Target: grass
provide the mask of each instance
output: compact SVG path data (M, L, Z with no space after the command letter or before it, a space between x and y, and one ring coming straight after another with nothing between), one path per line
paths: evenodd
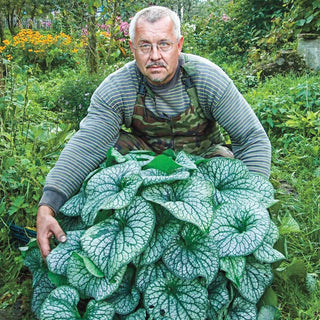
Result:
M320 86L318 74L307 73L299 76L289 74L258 81L254 87L245 87L242 81L240 87L245 89L245 97L255 110L266 130L271 140L273 148L271 181L276 189L276 197L280 202L270 210L273 219L279 227L281 232L281 239L279 243L285 251L287 260L274 266L275 270L275 278L272 287L277 296L277 305L281 314L278 319L291 320L315 320L320 319L320 289L319 284L320 262L320 155L319 151L320 139L320 118L316 113L319 108ZM8 221L6 204L2 201L0 205L0 275L0 319L33 320L34 318L30 310L32 283L29 271L25 268L18 247L10 241L9 228L5 225ZM33 228L35 223L36 207L33 213L27 216L23 210L19 210L9 217L23 222ZM304 121L307 111L314 112L315 118L308 121ZM32 100L29 109L29 116L37 118L38 114L32 114L32 110L40 112L38 108L32 108ZM16 190L5 190L11 197ZM38 94L33 91L30 96Z

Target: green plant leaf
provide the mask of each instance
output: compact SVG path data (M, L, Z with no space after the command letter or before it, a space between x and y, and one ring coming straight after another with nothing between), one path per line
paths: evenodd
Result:
M263 294L266 288L272 283L273 277L272 269L270 264L262 264L254 259L251 255L247 260L245 270L243 275L240 281L240 286L237 288L242 297L248 301L255 304L257 303Z
M245 257L225 257L220 260L220 269L226 272L226 277L233 282L236 286L240 286L240 280L243 274L245 269L246 261Z
M223 316L226 312L228 306L230 302L229 292L227 288L227 279L220 272L216 279L209 285L208 289L208 293L209 303L207 315L209 319L223 319Z
M290 234L291 233L300 232L300 229L299 225L295 219L293 218L291 214L287 214L281 221L281 226L280 224L279 231L280 235Z
M293 276L305 278L307 274L306 266L304 262L305 261L299 260L301 259L294 258L290 263L286 262L281 263L281 264L275 271L278 276L285 281L287 281Z
M140 294L138 290L132 283L134 283L133 279L135 274L132 268L128 267L120 286L116 292L112 296L107 299L115 308L116 313L122 315L126 315L130 313L135 310L139 303L140 299Z
M155 153L151 151L138 150L134 151L135 150L131 151L127 154L125 156L126 159L129 160L134 160L138 162L141 167L142 167L150 163L155 157Z
M226 319L227 320L256 320L257 318L257 313L256 306L253 304L240 297L236 297L238 298L235 298L232 304L232 308L230 310Z
M210 284L216 276L219 269L219 261L218 250L214 239L207 234L204 233L195 226L187 223L182 230L179 237L175 237L175 238L164 253L162 259L170 271L175 275L181 279L192 280L198 277L204 277Z
M127 264L143 251L150 239L154 228L155 220L154 211L151 205L140 197L135 197L132 202L127 208L116 210L114 215L110 218L91 227L84 234L81 241L83 249L89 257L102 272L110 279L116 274L121 267Z
M128 206L136 194L142 182L142 178L138 174L140 171L140 166L134 161L127 161L127 162L103 169L93 176L88 182L85 190L87 198L86 204L84 206L81 215L84 222L88 225L93 225L95 219L99 210L118 209Z
M31 304L31 308L34 313L39 320L40 317L40 312L42 304L52 291L56 288L55 286L50 280L47 273L42 273L41 279L38 280L36 284L33 288Z
M277 309L273 306L272 306L266 305L268 306L262 306L260 310L259 311L257 320L270 320L275 319L275 317L277 313Z
M157 169L146 169L148 170L144 170L141 172L141 176L143 180L143 185L146 186L156 184L173 182L179 180L184 180L188 178L189 178L190 174L188 171L177 169L174 173L170 174L161 171Z
M177 155L175 160L176 162L177 163L185 168L195 170L193 169L197 169L197 165L196 165L194 160L190 155L185 153L184 151L179 151Z
M102 168L106 168L116 163L122 163L127 161L127 159L118 151L115 148L111 147L107 152L106 160L99 166Z
M180 228L179 220L174 219L168 214L166 209L162 207L157 205L155 209L158 218L157 220L156 227L153 233L152 237L143 253L140 258L140 265L151 264L155 262L160 259L164 251L172 241L177 234Z
M206 319L206 314L208 302L208 294L206 289L202 286L201 286L197 280L191 282L173 277L169 279L159 279L152 283L146 290L144 298L144 304L148 314L156 319L160 319L167 318L171 319L198 320L202 320Z
M109 281L99 269L86 257L83 254L73 253L70 259L67 270L67 276L69 281L77 290L78 288L80 294L85 297L91 297L98 301L106 298L110 296L114 292L118 289L123 278L126 269L126 265Z
M68 319L72 320L81 319L81 317L78 311L77 306L79 300L79 296L77 290L69 286L61 286L52 291L46 299L43 304L40 311L40 320L55 320Z
M125 317L124 316L124 320L145 320L147 316L146 311L145 309L138 309L137 311Z
M192 223L199 227L202 231L207 230L211 223L214 213L212 203L212 193L213 191L212 184L202 179L190 179L187 181L180 181L170 184L166 184L146 187L142 192L142 195L145 199L159 204L166 208L173 216L180 220Z
M67 237L67 241L63 243L59 243L59 245L50 252L46 259L49 270L54 273L67 276L67 268L69 260L73 252L78 252L78 253L82 251L81 246L80 239L84 232L85 231L79 230L77 231L70 231L66 233Z
M181 165L177 164L172 158L167 156L163 154L159 154L161 155L156 156L153 160L146 165L145 165L143 169L151 169L149 168L157 169L166 173L169 174L173 173L175 170L181 167Z
M84 206L86 201L86 197L84 191L82 191L72 197L58 210L66 216L71 217L80 216L82 210Z
M161 259L156 262L156 263L143 266L139 268L137 273L136 280L136 286L139 290L139 291L143 293L151 283L153 283L156 279L161 278L165 278L169 271L162 261Z
M47 269L41 256L40 249L37 247L29 247L25 253L24 264L33 274L33 286L37 285L37 284L41 278L42 278L43 274L47 272Z
M214 238L219 249L220 257L233 256L242 256L249 255L259 247L262 243L266 234L269 229L270 220L268 210L259 204L252 202L243 202L241 206L234 204L222 204L217 210L215 214L215 218L212 223L210 229L210 233Z
M255 202L262 202L265 207L269 207L275 203L274 196L274 189L271 183L266 179L260 175L252 173L250 173L244 163L241 160L220 157L218 158L213 158L206 162L198 165L200 171L195 173L195 175L203 175L203 178L212 182L215 188L214 189L213 197L215 204L220 204L226 202L230 203L234 202L238 203L244 200L248 201L251 200Z
M275 244L279 237L279 232L277 227L274 222L270 219L270 226L267 234L261 246L257 248L258 249L252 253L259 262L272 263L285 259L285 256L280 252L273 248L274 244Z
M98 301L92 300L88 303L86 311L83 317L83 320L112 320L114 316L115 312L114 307L110 304L104 301Z

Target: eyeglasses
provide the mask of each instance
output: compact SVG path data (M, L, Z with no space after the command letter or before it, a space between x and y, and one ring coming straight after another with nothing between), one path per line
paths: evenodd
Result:
M174 42L168 41L161 41L156 44L146 43L139 44L138 47L134 47L134 49L138 50L140 53L145 54L149 54L155 45L159 51L162 52L166 52L170 51L173 47L173 44L177 43L180 40L178 40Z

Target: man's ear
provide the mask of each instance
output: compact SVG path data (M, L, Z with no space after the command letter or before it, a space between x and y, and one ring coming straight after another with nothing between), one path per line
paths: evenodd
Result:
M179 54L181 53L183 45L184 37L183 39L182 35L178 42L178 46Z
M132 52L135 57L135 49L131 40L129 40L129 45Z

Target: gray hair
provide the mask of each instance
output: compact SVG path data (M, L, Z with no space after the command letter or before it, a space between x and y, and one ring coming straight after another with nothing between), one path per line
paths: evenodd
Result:
M134 43L136 25L139 19L142 18L151 23L153 23L159 20L164 17L168 16L173 21L174 25L174 32L177 38L177 40L181 37L180 24L180 20L177 14L168 8L167 7L159 6L152 6L145 8L135 14L135 15L131 21L129 29L130 40Z

